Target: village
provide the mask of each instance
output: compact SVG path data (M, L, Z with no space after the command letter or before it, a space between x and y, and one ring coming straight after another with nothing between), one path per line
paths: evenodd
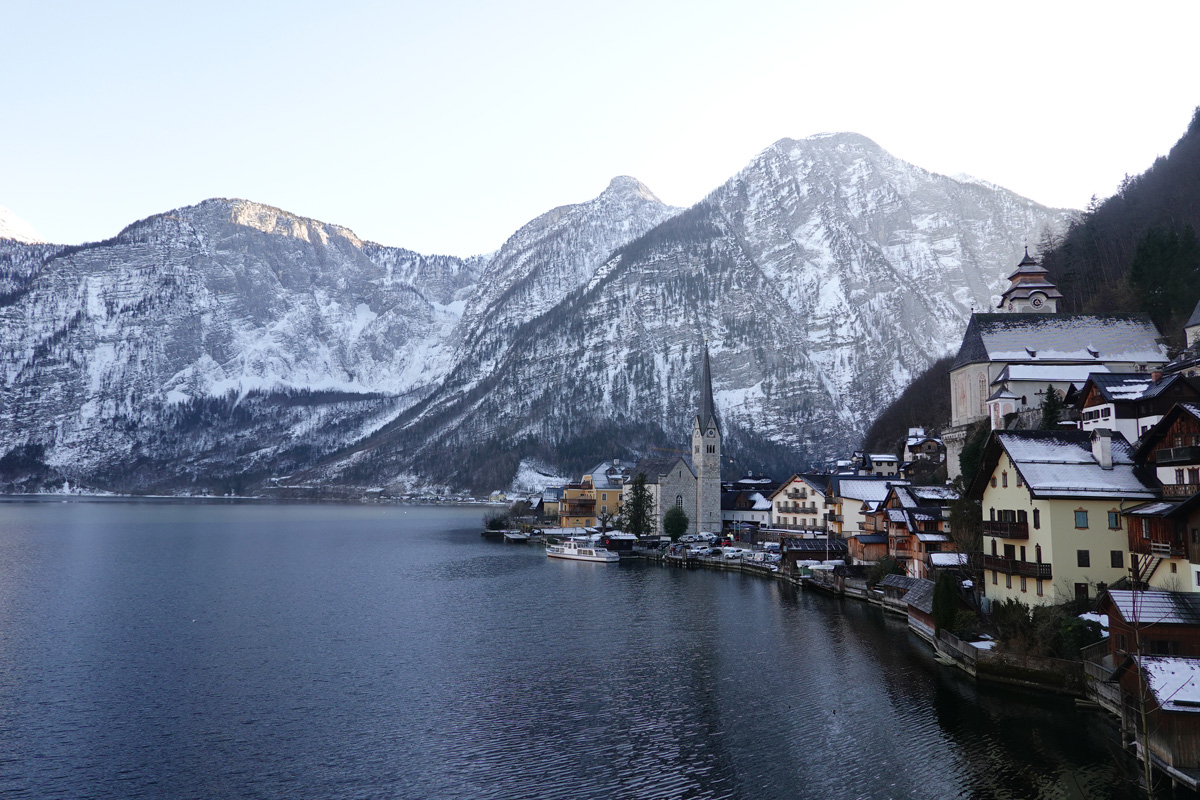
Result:
M1162 333L1145 314L1059 314L1057 289L1026 249L994 313L973 313L950 371L952 420L941 432L911 427L899 453L856 452L824 469L777 477L751 474L725 481L721 473L721 425L714 406L710 362L705 351L689 450L628 462L604 460L574 482L520 499L512 506L550 536L590 535L623 557L655 558L666 564L735 569L875 603L907 616L909 628L931 644L938 659L978 677L1074 694L1115 716L1124 742L1147 769L1195 792L1200 781L1200 303L1184 326L1185 347L1170 355ZM620 530L623 507L635 483L649 500L650 522L642 538Z

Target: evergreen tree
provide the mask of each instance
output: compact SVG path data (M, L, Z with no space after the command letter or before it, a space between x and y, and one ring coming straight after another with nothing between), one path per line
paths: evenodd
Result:
M646 476L644 472L640 472L635 475L630 484L620 511L619 526L622 531L635 535L640 539L646 537L654 528L653 511L653 500L646 486Z
M1041 429L1048 430L1056 430L1062 418L1065 408L1065 404L1062 398L1052 385L1048 384L1041 405Z
M664 514L663 523L664 532L670 537L671 541L677 541L687 530L689 523L689 518L682 508L678 506L673 506Z
M935 585L932 603L932 614L936 630L952 629L957 615L957 580L950 572L943 572L939 577Z

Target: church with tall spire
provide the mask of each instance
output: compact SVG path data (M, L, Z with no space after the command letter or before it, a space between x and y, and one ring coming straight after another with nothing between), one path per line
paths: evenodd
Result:
M639 461L634 473L645 473L647 486L653 500L657 534L662 535L662 517L673 505L682 508L689 518L688 533L710 532L719 535L722 527L721 510L721 478L722 432L714 401L709 353L706 342L701 367L698 410L692 418L690 454L660 455L646 457Z
M702 365L699 410L693 420L692 433L692 458L697 480L696 520L700 530L719 533L721 529L720 487L721 477L720 472L722 435L714 404L709 353L706 342Z

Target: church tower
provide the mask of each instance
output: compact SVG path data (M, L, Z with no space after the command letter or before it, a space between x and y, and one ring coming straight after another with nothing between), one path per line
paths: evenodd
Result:
M1001 298L998 309L1010 313L1057 313L1057 300L1063 296L1047 278L1048 271L1040 265L1030 256L1026 246L1024 259L1018 264L1016 271L1009 276L1010 285Z
M719 535L722 527L721 510L721 448L722 436L719 422L715 412L708 347L706 342L702 368L699 410L693 421L692 440L692 459L697 478L696 507L694 516L695 530L699 532L711 532Z

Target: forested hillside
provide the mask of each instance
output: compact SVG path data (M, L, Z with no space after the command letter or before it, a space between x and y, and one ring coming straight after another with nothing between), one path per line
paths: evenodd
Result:
M1200 227L1200 107L1185 133L1166 157L1160 157L1143 175L1127 179L1115 195L1090 207L1061 237L1049 237L1042 242L1042 262L1064 296L1059 309L1072 312L1146 311L1173 345L1182 344L1182 325L1200 298L1200 247L1196 232Z

